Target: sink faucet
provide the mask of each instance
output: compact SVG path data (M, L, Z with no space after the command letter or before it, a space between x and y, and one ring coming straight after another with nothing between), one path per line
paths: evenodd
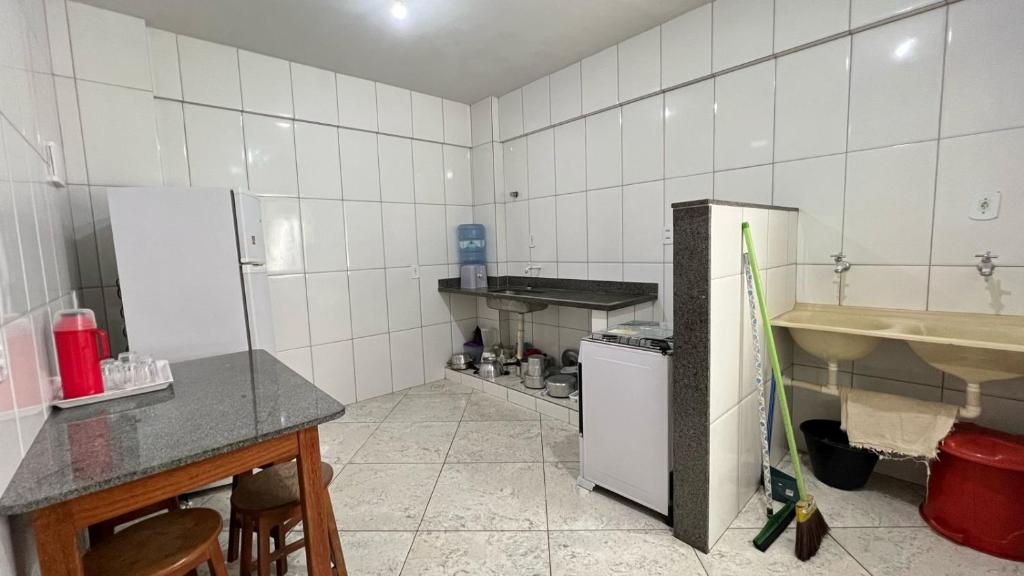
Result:
M525 267L524 271L524 275L525 275L529 276L531 271L533 270L537 270L539 272L542 268L542 266L534 264L530 264Z
M851 266L851 263L845 260L846 256L842 252L830 255L834 262L834 271L836 274L840 274L849 270Z
M981 258L980 262L975 266L982 277L991 277L996 267L993 260L999 257L987 250L983 253L979 254L975 254L975 258Z

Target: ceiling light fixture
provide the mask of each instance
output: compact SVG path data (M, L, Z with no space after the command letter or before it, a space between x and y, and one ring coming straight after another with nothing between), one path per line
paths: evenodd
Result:
M391 7L390 12L393 18L397 20L404 20L408 15L408 11L407 7L404 2L398 1L393 2Z

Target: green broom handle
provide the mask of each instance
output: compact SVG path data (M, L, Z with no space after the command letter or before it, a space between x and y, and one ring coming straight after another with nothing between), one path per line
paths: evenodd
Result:
M742 231L747 251L747 258L752 270L760 314L765 333L766 347L769 355L773 373L777 386L785 431L800 499L806 498L806 490L800 464L799 454L796 443L782 376L765 301L761 278L753 243L749 223L742 222Z

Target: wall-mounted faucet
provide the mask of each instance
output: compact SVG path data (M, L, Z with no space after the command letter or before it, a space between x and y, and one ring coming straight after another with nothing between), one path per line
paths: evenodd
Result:
M837 275L845 272L849 270L851 266L851 263L845 260L846 256L842 252L830 255L834 262L834 271Z
M524 275L529 276L531 271L533 270L537 270L539 272L542 268L543 267L539 265L529 264L531 265L527 265L524 269Z
M975 266L982 277L991 277L996 267L993 260L999 257L993 254L988 249L983 253L979 254L975 254L975 258L981 258L980 262Z

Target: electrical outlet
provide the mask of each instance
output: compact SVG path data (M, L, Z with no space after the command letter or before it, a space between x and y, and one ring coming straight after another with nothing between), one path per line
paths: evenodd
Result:
M971 203L969 216L971 220L983 221L997 219L1001 201L1001 194L998 190L993 192L983 193L975 197Z
M663 244L668 245L673 243L673 228L665 228L663 231Z

